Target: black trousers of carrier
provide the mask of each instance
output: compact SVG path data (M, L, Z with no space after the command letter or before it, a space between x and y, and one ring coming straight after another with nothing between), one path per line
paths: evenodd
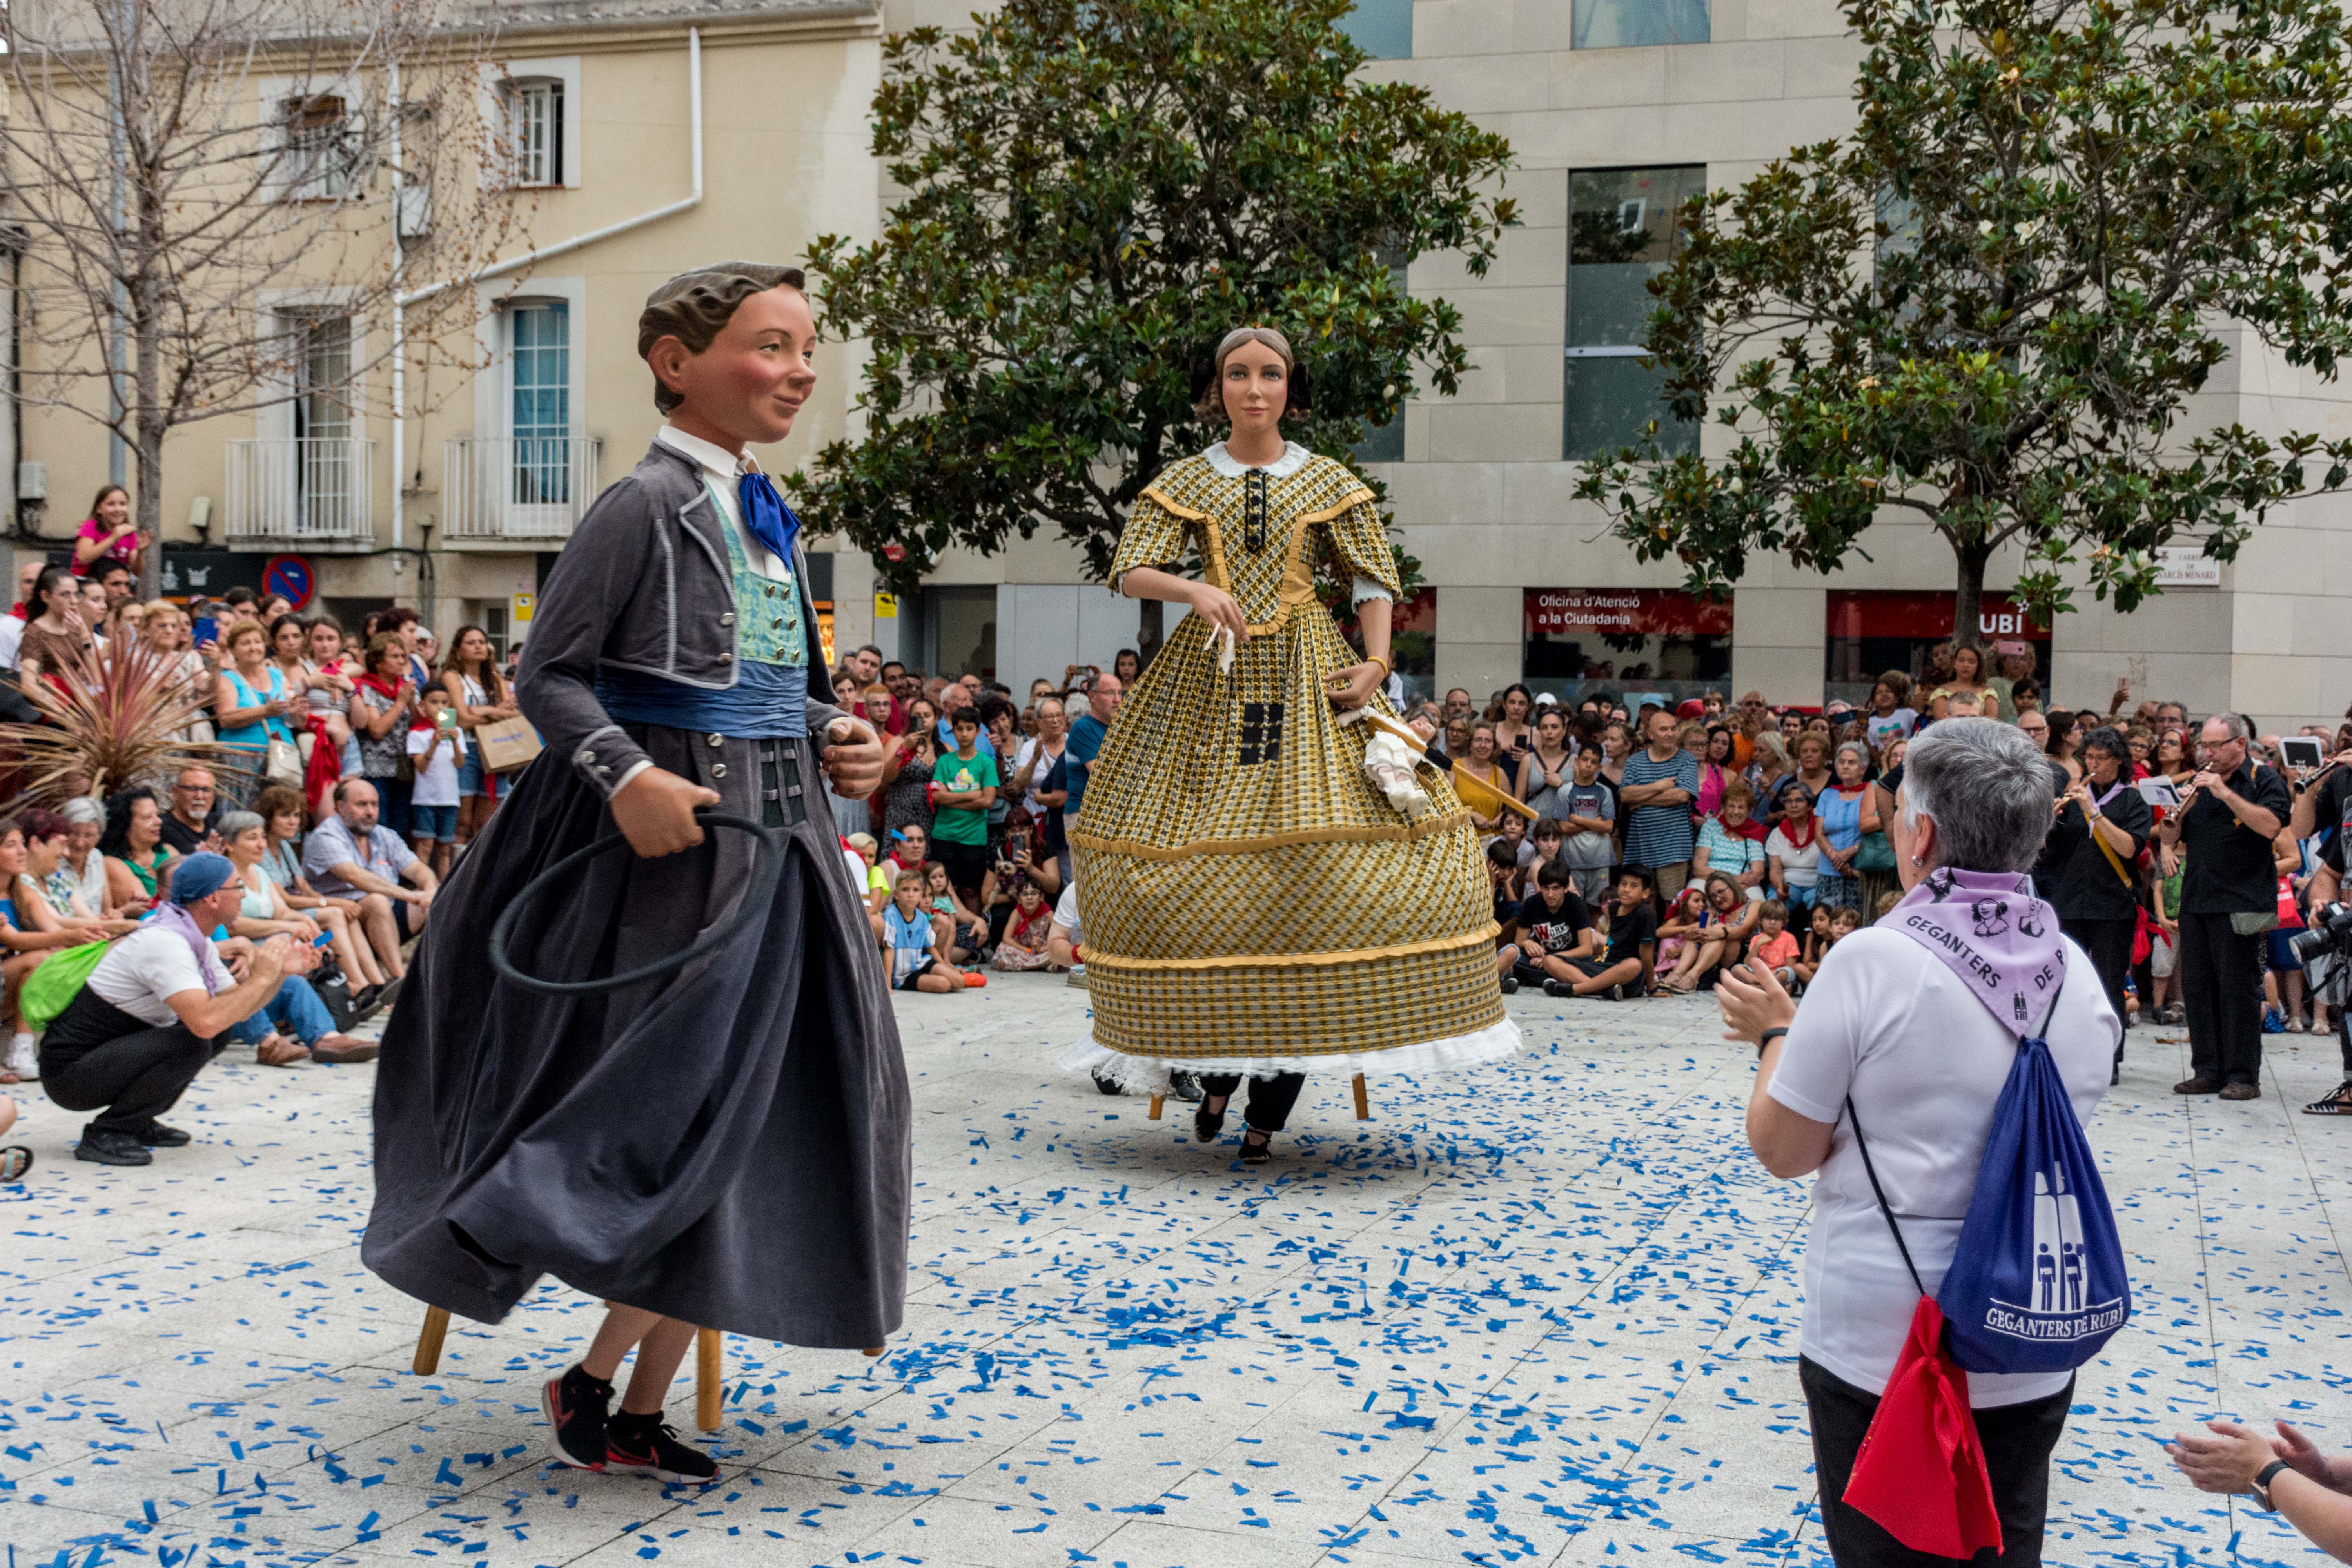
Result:
M2179 954L2175 977L2186 1013L2194 1076L2222 1085L2259 1082L2262 1060L2263 978L2268 932L2237 935L2227 913L2197 913L2179 916Z
M1244 1114L1246 1126L1269 1133L1281 1131L1303 1088L1304 1074L1286 1072L1265 1078L1252 1078ZM1204 1096L1228 1097L1228 1104L1243 1081L1241 1074L1201 1074L1199 1081Z
M2130 1016L2127 1010L2126 983L2132 971L2131 956L2137 931L2135 918L2079 920L2061 918L2061 930L2081 946L2090 960L2119 1023L2128 1027ZM2116 1058L2121 1059L2122 1047L2118 1042Z
M70 1111L101 1110L89 1125L95 1130L142 1136L160 1115L170 1109L216 1052L215 1043L196 1037L184 1025L153 1026L106 1002L86 987L45 1031L40 1050L41 1084L51 1101Z
M1837 1568L1946 1568L1963 1560L1914 1552L1843 1500L1863 1441L1880 1398L1840 1379L1808 1358L1800 1357L1799 1373L1809 1410L1825 1536ZM2003 1536L2003 1552L1966 1560L1969 1568L2040 1568L2048 1500L2050 1458L2063 1428L2074 1388L2071 1377L2066 1390L2045 1398L1973 1411Z

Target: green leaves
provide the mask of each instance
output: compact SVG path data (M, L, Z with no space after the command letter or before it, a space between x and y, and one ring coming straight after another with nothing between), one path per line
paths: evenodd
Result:
M1285 330L1310 370L1314 413L1292 423L1293 438L1335 456L1395 416L1417 383L1451 395L1468 364L1453 306L1405 297L1399 269L1427 250L1458 250L1474 275L1486 272L1514 205L1496 194L1508 147L1408 85L1352 80L1363 56L1334 26L1351 0L1263 6L1242 0L1009 0L966 35L923 28L888 40L872 142L903 195L873 245L821 237L808 258L826 334L865 341L864 439L833 443L794 483L796 502L817 527L845 531L901 584L919 576L952 544L991 552L1041 529L1078 544L1099 576L1135 497L1167 463L1216 438L1191 407L1194 370L1233 326L1263 322Z
M1683 560L1695 587L1722 589L1762 550L1823 571L1840 565L1883 508L1905 510L1936 526L1954 550L1963 603L1971 601L1993 551L2014 542L2027 553L2016 595L2042 616L2068 609L2074 580L2127 611L2154 591L2154 550L2187 538L2227 560L2268 504L2344 482L2352 445L2298 436L2273 442L2240 428L2191 434L2190 402L2228 352L2213 325L2233 316L2292 363L2330 375L2352 342L2340 258L2352 238L2352 57L2342 7L2329 0L2262 0L2215 10L2157 0L1945 0L1929 32L1917 0L1846 0L1845 16L1864 45L1856 132L1845 141L1797 149L1738 188L1691 205L1691 244L1652 289L1659 300L1648 334L1677 414L1736 431L1728 448L1662 464L1654 448L1629 449L1588 469L1580 488L1644 558Z

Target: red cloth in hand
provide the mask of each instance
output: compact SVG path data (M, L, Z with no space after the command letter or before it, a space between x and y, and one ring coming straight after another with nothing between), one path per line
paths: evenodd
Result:
M341 751L331 739L325 716L314 713L307 716L304 725L314 737L314 746L305 769L303 790L305 799L315 815L321 817L331 809L332 794L341 777Z
M1843 1499L1912 1551L1966 1560L1983 1548L2002 1551L2002 1536L1984 1455L1970 1409L1966 1373L1950 1358L1943 1345L1944 1317L1934 1300L1922 1295L1903 1349L1859 1452Z

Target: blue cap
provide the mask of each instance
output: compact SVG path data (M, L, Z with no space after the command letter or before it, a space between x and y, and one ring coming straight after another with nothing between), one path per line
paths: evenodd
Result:
M173 868L169 898L172 902L184 906L214 894L236 877L235 868L226 858L216 853L202 851L182 858Z

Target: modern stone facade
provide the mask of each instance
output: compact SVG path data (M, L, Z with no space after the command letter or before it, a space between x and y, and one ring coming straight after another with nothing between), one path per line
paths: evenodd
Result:
M1709 189L1738 184L1793 145L1839 135L1849 126L1857 46L1832 0L1368 0L1359 15L1397 37L1390 13L1409 5L1412 57L1375 60L1368 72L1419 83L1510 140L1518 163L1507 185L1524 213L1486 279L1473 279L1450 257L1426 257L1411 269L1410 287L1458 303L1475 369L1454 399L1412 404L1405 414L1401 459L1381 464L1404 542L1436 589L1434 684L1486 695L1528 674L1525 593L1535 588L1671 591L1681 580L1669 565L1637 563L1591 510L1570 500L1580 466L1562 459L1568 408L1562 362L1572 338L1609 335L1571 319L1569 218L1572 179L1601 171L1700 171ZM2352 508L2335 498L2296 504L2259 531L2215 585L2178 586L2127 617L2093 601L2056 622L2046 658L2054 703L2105 706L2119 677L2137 675L2136 690L2181 697L2194 711L2241 709L2268 726L2340 714L2352 691ZM1872 557L1826 578L1759 559L1733 596L1728 672L1709 683L1802 704L1822 700L1833 592L1951 591L1950 552L1925 526L1885 520L1866 536ZM1105 663L1111 649L1063 621L1043 629L1033 585L1077 582L1075 560L1056 546L1019 546L994 559L950 559L934 580L943 587L998 589L1000 674L1022 689L1034 674L1058 674L1065 647ZM2200 400L2200 417L2264 430L2352 434L2352 399L2258 351L2231 360ZM1576 45L1684 26L1696 17L1706 41L1605 47ZM1914 612L1912 600L1873 602L1880 627ZM1987 586L2006 587L2019 563L1996 559ZM910 622L908 658L931 654ZM1567 363L1630 370L1625 359Z

